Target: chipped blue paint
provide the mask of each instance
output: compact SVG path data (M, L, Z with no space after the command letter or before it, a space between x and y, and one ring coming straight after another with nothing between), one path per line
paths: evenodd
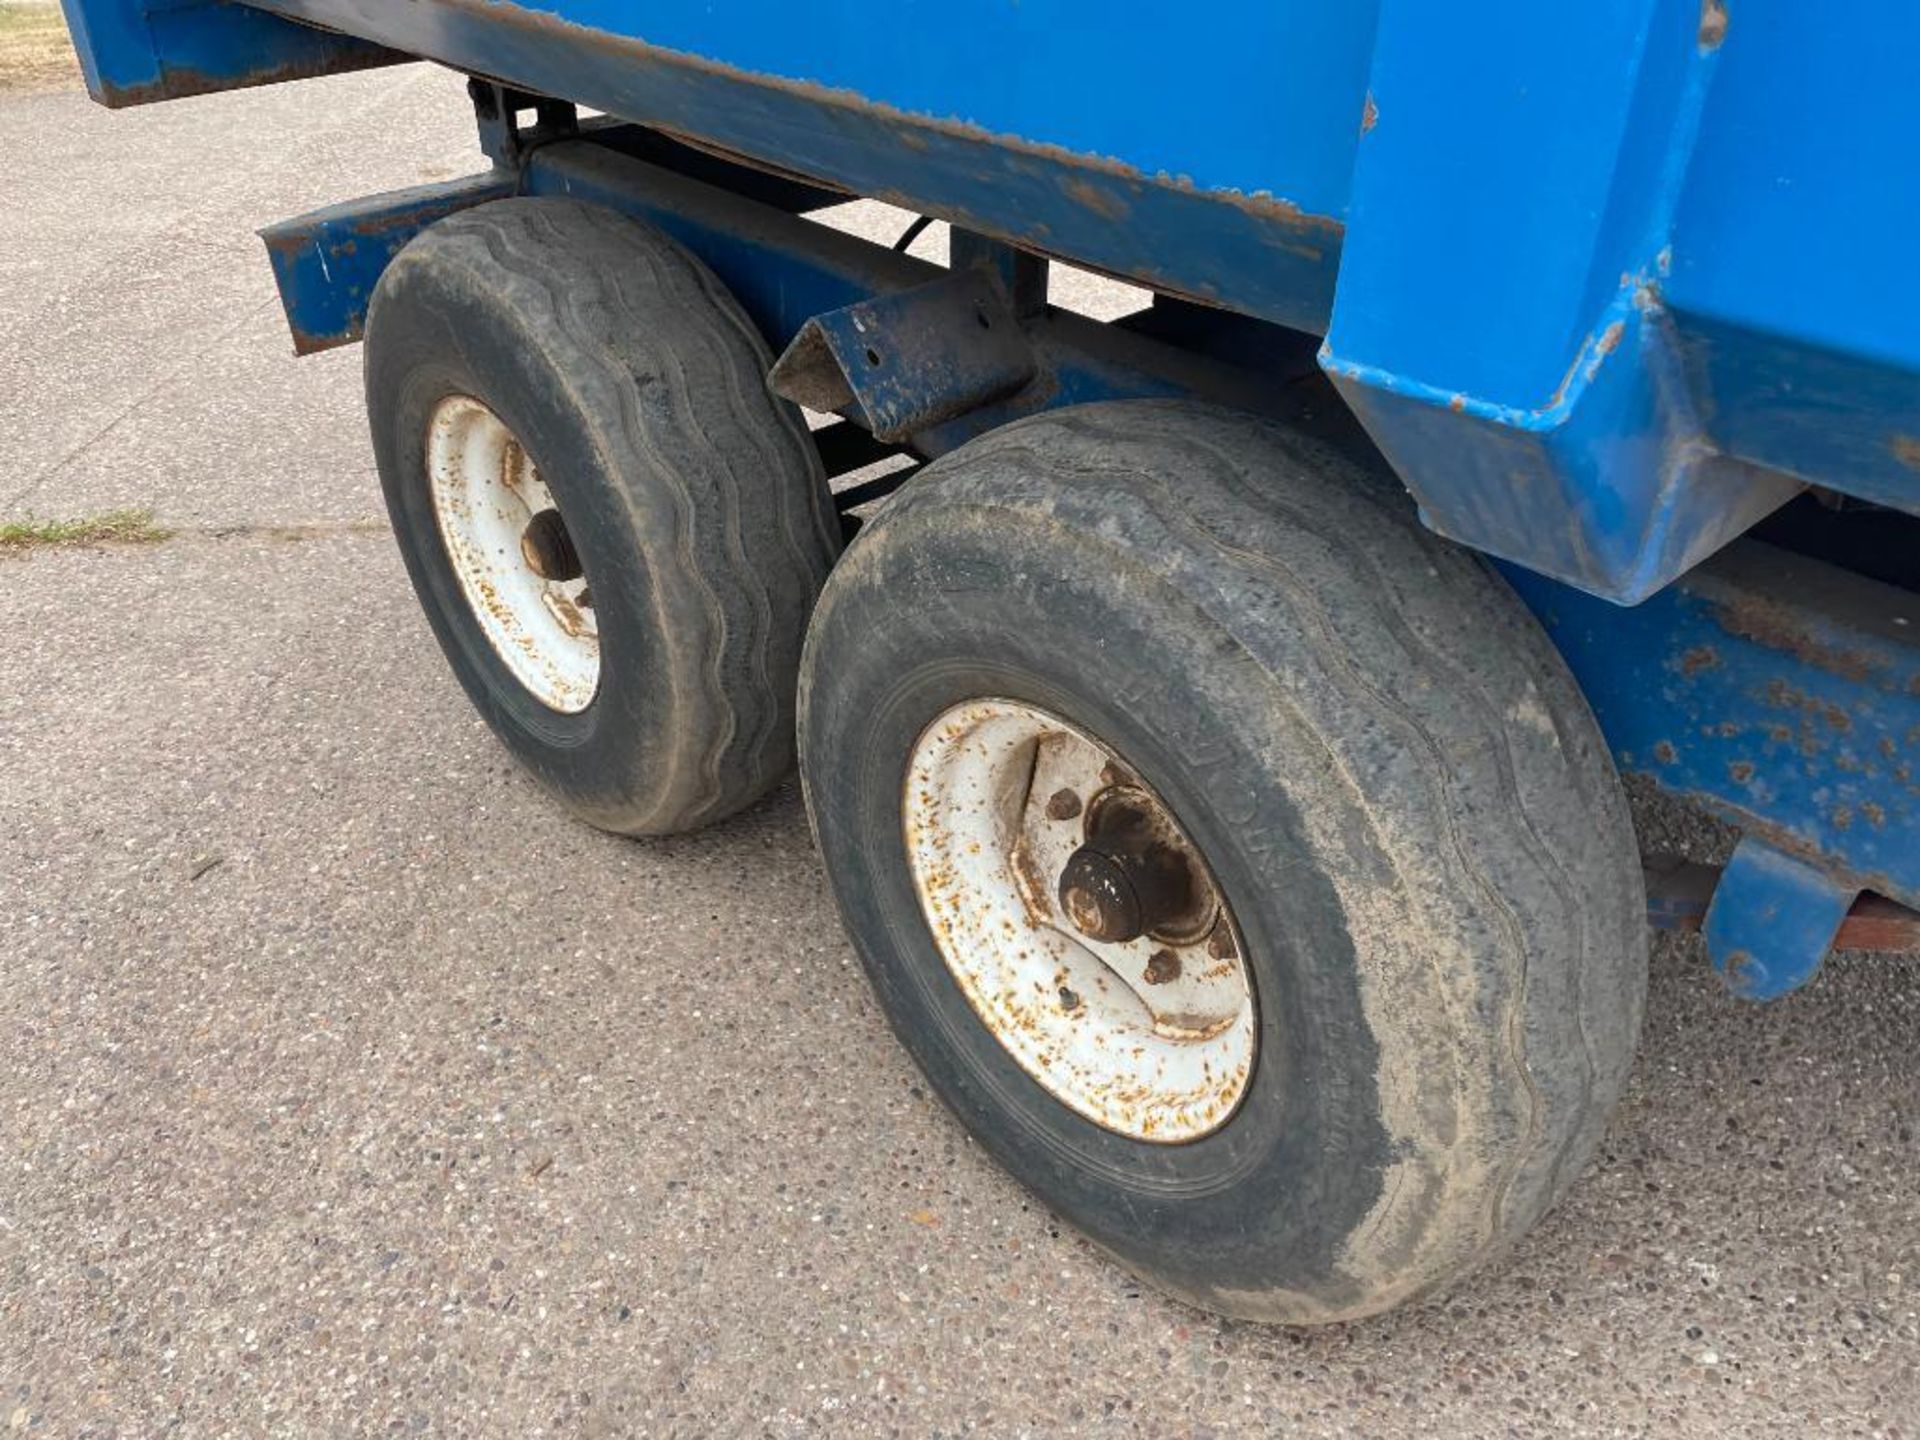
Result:
M1702 928L1712 966L1732 993L1757 1002L1778 998L1811 981L1858 892L1817 869L1748 836L1739 843L1716 888Z
M242 87L354 70L408 58L358 37L325 32L243 5L217 0L61 0L88 92L100 103L116 108Z
M322 209L265 228L260 231L299 355L357 341L362 335L367 306L379 277L392 257L425 226L460 209L515 193L518 178L509 172L494 172L384 194Z
M1768 946L1725 903L1707 938L1722 969L1736 949L1761 957L1768 979L1743 982L1756 995L1810 973L1832 934L1810 941L1836 899L1866 890L1920 908L1920 595L1756 542L1742 540L1639 607L1625 609L1510 566L1507 579L1538 615L1578 678L1623 773L1639 776L1736 824L1753 844L1795 863L1757 865L1733 894L1750 897L1778 890L1777 940ZM1789 935L1813 949L1789 961ZM1822 877L1814 887L1799 871Z

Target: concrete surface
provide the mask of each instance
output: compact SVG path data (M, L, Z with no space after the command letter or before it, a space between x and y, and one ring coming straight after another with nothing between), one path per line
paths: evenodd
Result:
M1767 1009L1725 999L1690 943L1658 945L1643 1059L1596 1168L1508 1263L1433 1303L1368 1323L1303 1334L1220 1322L1144 1292L992 1168L927 1094L887 1033L841 936L791 788L740 821L682 841L623 843L569 824L520 777L466 707L419 617L380 517L351 351L292 361L252 228L314 204L466 168L470 149L457 81L412 69L108 115L72 92L0 100L10 145L0 243L0 514L58 516L147 504L183 533L165 545L0 559L0 1432L35 1435L414 1434L1873 1435L1920 1434L1920 1199L1915 1192L1920 1026L1914 963L1839 956L1807 992ZM1646 823L1702 843L1685 817L1651 813Z

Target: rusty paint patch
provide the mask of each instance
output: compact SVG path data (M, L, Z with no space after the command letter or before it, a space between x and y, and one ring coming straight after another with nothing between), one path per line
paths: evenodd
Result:
M1698 35L1698 43L1703 50L1716 50L1724 41L1728 28L1728 13L1724 0L1703 0Z
M1826 645L1802 626L1789 605L1760 595L1744 594L1714 606L1716 620L1729 633L1791 655L1815 667L1854 681L1868 681L1884 662L1870 653Z
M1755 771L1755 767L1750 761L1736 761L1729 765L1729 776L1735 783L1745 784L1753 778Z
M119 86L104 81L89 91L93 98L108 109L130 108L146 104L347 73L412 61L417 57L363 41L343 41L341 49L323 55L290 61L234 75L222 75L187 66L163 66L159 79L137 85Z
M1711 646L1695 646L1686 651L1681 657L1679 667L1682 674L1691 677L1718 667L1722 663L1716 651Z
M1069 177L1061 187L1069 199L1105 219L1116 221L1124 220L1130 213L1130 207L1124 199L1111 191L1080 177Z
M1537 408L1534 413L1538 415L1549 414L1565 402L1576 381L1591 382L1605 359L1617 349L1625 333L1625 320L1615 319L1596 335L1591 333L1584 339L1546 404Z
M1897 433L1891 437L1890 447L1895 458L1900 464L1920 472L1920 438L1903 434Z
M1662 740L1654 746L1654 755L1657 762L1664 765L1671 765L1677 761L1677 752L1675 746L1669 741Z
M1371 132L1378 122L1378 108L1373 94L1370 90L1366 95L1363 108L1360 130L1363 135Z

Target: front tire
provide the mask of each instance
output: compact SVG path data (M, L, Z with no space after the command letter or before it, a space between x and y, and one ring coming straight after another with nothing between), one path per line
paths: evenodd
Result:
M1129 402L1060 411L1004 427L928 467L854 543L824 590L802 663L801 766L819 846L847 924L892 1025L943 1098L992 1153L1058 1212L1152 1282L1214 1311L1309 1324L1365 1315L1433 1289L1494 1256L1527 1230L1588 1161L1630 1066L1645 982L1644 898L1625 801L1594 722L1558 655L1516 598L1480 561L1420 530L1400 496L1313 443L1258 420L1171 402ZM986 797L959 866L922 856L929 755L984 702L1090 738L1119 761L1110 774L1150 794L1205 864L1253 994L1251 1074L1217 1116L1183 1112L1143 1069L1123 1112L1075 1098L1070 1071L1118 1031L1075 1041L1085 986L1022 973L1037 945L1079 944L1176 1040L1226 1033L1159 1015L1153 976L1131 971L1037 900L1022 917L975 878L995 836L1023 836L1039 797L978 767L951 792ZM1008 937L986 984L952 940L978 901ZM1138 1120L1155 1108L1180 1122L1163 1131ZM1050 875L1006 892L1045 897ZM1039 1005L1053 1031L1030 1044ZM1044 738L1027 771L1044 773Z
M770 352L732 297L698 259L663 234L609 211L569 200L516 198L486 204L437 222L408 244L385 270L369 306L364 374L375 454L391 518L413 585L456 676L500 740L551 793L590 824L628 834L666 834L716 821L754 802L793 766L794 682L808 614L838 550L838 528L820 461L795 408L766 391Z

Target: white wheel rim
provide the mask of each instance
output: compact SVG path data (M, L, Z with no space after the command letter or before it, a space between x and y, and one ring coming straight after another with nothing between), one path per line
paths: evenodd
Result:
M537 571L526 541L535 516L558 507L523 446L489 407L473 397L454 395L441 400L429 421L426 455L432 502L442 540L468 606L498 656L522 685L547 707L566 714L584 711L597 693L601 663L597 623L584 577L550 578Z
M939 952L981 1021L1026 1073L1075 1112L1114 1132L1142 1141L1183 1144L1211 1133L1230 1119L1251 1081L1257 1046L1255 1001L1240 935L1206 864L1153 792L1105 746L1060 718L1018 702L984 698L949 708L920 736L911 757L903 798L904 834L916 889ZM1058 885L1070 855L1095 839L1088 829L1119 804L1151 804L1195 877L1199 923L1116 941L1091 938L1063 910Z

